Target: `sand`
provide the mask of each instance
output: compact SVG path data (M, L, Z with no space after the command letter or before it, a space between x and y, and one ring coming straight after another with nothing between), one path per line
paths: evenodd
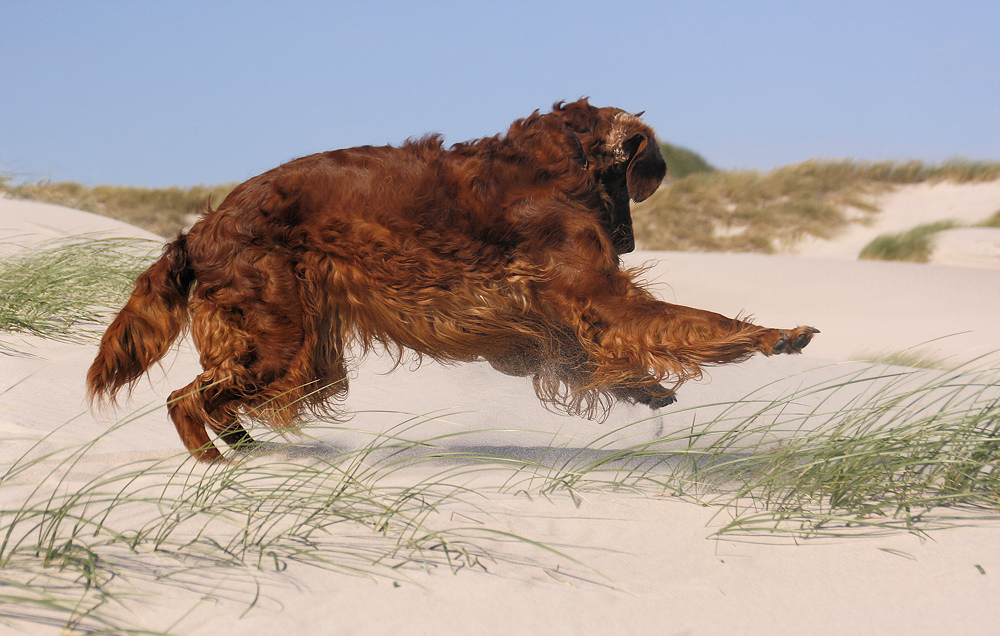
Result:
M853 224L843 233L829 240L811 239L800 242L791 248L792 253L817 258L832 258L854 260L865 246L879 234L906 232L918 226L941 221L952 221L962 226L974 226L981 223L1000 210L1000 181L994 182L960 184L948 182L924 183L899 187L877 198L875 203L880 210L873 224ZM941 265L1000 268L1000 241L997 228L964 228L945 232L937 237L930 262Z
M8 253L17 248L40 243L45 241L83 235L99 237L120 237L163 240L157 236L134 226L103 216L55 205L4 198L0 195L0 254Z
M308 633L313 634L554 634L651 632L677 634L992 633L1000 616L994 602L1000 593L1000 524L983 521L922 536L901 532L874 537L791 540L765 534L712 537L731 512L649 492L590 491L576 501L562 490L546 497L488 490L500 473L485 472L476 482L488 496L452 501L439 512L449 522L519 534L568 554L579 564L523 543L486 542L500 558L481 567L408 569L395 581L383 575L353 576L296 562L280 573L260 572L254 585L234 573L232 581L200 580L196 571L171 583L138 576L127 584L151 594L132 619L146 627L190 634ZM1000 269L855 261L849 255L858 238L851 234L835 251L833 244L811 247L808 256L650 253L629 254L628 262L653 264L646 276L665 300L729 314L750 314L767 326L813 325L823 330L802 356L756 357L745 363L711 369L703 380L683 386L679 404L654 415L643 407L621 407L604 424L553 414L539 406L526 380L503 376L483 364L392 369L385 359L366 359L354 376L346 408L358 412L349 424L359 432L318 432L318 445L274 451L282 461L310 462L327 448L350 448L406 419L401 413L435 413L414 434L462 436L437 440L445 450L473 449L513 458L528 457L549 445L575 452L599 445L618 449L685 429L694 417L711 417L714 404L754 396L781 396L804 386L875 368L858 360L868 353L913 349L956 363L1000 350ZM196 355L186 342L138 386L130 406L115 413L91 413L84 400L83 377L97 347L29 339L34 357L0 355L0 466L7 466L44 436L41 448L56 448L106 435L84 457L67 486L82 487L86 479L139 458L159 458L182 465L181 447L161 405L169 391L187 383L198 371ZM0 199L0 239L13 236L21 244L80 232L138 236L145 233L100 217L58 207ZM990 189L942 184L906 192L907 223L953 217L976 221L1000 208L1000 183ZM17 482L0 490L2 508L15 507L29 485ZM435 463L406 469L397 480L425 479L443 466ZM147 406L151 409L120 430L105 434L117 418ZM212 584L229 590L209 603L200 599ZM969 214L964 198L983 195L984 203ZM259 595L259 605L244 615L248 602ZM59 628L35 627L37 633L59 633ZM616 427L648 418L613 435ZM150 555L136 554L136 568Z

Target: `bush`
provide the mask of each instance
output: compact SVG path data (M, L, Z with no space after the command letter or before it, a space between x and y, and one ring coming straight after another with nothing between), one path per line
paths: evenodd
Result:
M688 149L660 141L660 148L668 167L667 179L679 179L698 172L711 172L715 170L705 159L698 154Z

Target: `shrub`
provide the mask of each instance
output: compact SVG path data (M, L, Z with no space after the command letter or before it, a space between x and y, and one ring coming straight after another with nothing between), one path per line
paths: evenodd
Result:
M679 179L698 172L711 172L715 170L702 156L688 149L660 141L660 148L668 167L667 179Z

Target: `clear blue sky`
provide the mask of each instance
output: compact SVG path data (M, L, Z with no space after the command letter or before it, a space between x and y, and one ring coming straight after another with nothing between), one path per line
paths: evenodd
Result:
M589 96L594 104L641 110L662 139L691 148L719 167L765 169L814 157L941 160L955 156L1000 160L1000 2L919 2L664 2L305 2L197 2L0 0L0 170L17 178L154 186L240 181L297 156L352 145L395 143L429 132L441 132L448 143L500 133L515 119L560 100Z

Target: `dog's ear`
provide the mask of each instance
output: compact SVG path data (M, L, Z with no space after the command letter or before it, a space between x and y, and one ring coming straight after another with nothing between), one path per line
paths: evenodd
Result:
M637 202L643 201L654 193L662 182L666 174L667 167L655 139L642 134L638 134L629 138L622 144L628 163L626 173L626 185L630 198Z
M624 164L626 168L626 188L631 199L638 202L646 199L657 189L666 174L667 167L654 136L653 131L636 116L619 110L614 117L605 141L607 150L614 158L614 163L618 165Z

